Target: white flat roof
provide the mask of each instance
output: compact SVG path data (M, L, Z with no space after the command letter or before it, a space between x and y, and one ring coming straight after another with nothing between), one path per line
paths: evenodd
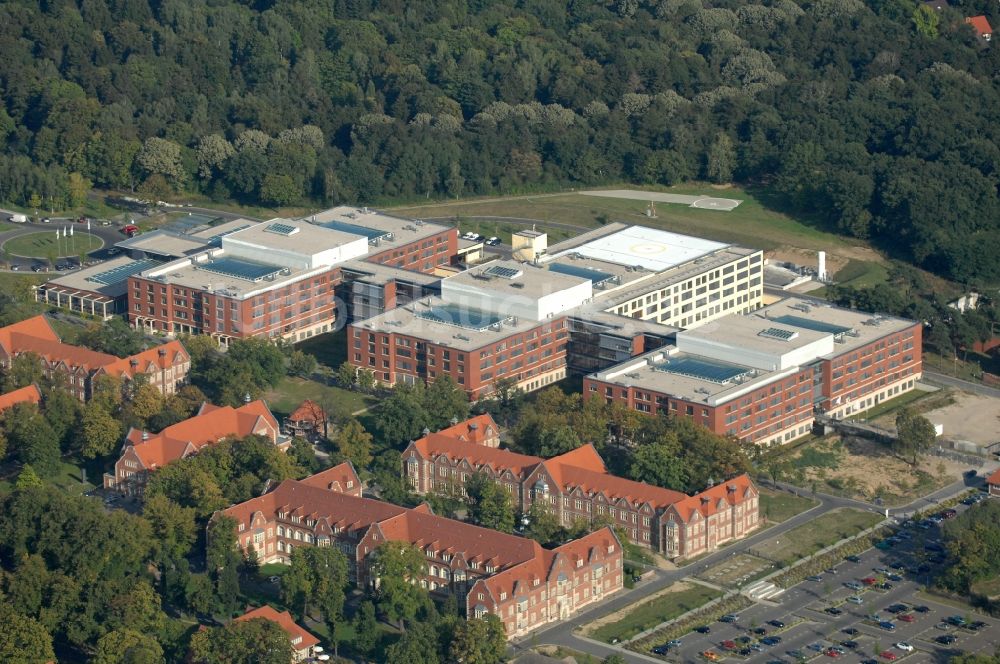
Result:
M577 253L594 259L632 266L638 265L649 270L660 272L730 246L727 244L680 234L638 226L633 226L570 249L566 253Z

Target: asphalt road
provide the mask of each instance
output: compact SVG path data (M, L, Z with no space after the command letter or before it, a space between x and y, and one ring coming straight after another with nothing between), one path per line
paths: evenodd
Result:
M782 523L756 533L740 542L700 559L697 563L671 571L657 570L653 579L640 582L635 588L623 591L599 604L586 609L566 621L551 624L513 642L512 647L516 650L529 648L537 644L559 645L603 658L616 653L630 663L659 662L663 660L579 636L573 630L602 616L633 605L650 595L733 555L753 548L758 544L787 532L832 510L846 507L882 512L882 507L855 500L819 493L813 494L800 488L790 487L801 495L812 496L821 502L818 506L801 513ZM983 486L982 477L953 483L930 495L905 506L890 509L890 514L900 519L974 486ZM792 486L779 483L783 488ZM781 617L776 614L768 619Z
M858 563L843 561L814 580L808 579L786 591L776 602L760 602L741 612L734 624L712 623L710 634L690 633L681 639L681 645L668 656L669 661L686 663L704 661L698 654L707 650L722 653L722 641L749 635L748 630L763 626L771 636L779 636L782 642L744 660L748 662L789 661L788 652L797 650L826 662L829 647L850 639L858 644L836 659L852 662L874 657L887 650L909 662L944 661L959 650L970 652L992 652L1000 643L1000 630L996 629L995 620L982 616L974 616L969 620L982 620L991 626L977 632L951 627L935 627L952 615L967 615L964 611L916 596L916 592L938 568L933 564L930 571L921 574L912 569L935 555L925 547L939 545L939 527L933 526L926 530L914 527L904 529L908 539L886 550L871 549L861 555ZM888 573L897 574L897 579L887 579L893 588L885 591L866 587L858 592L845 585L869 577L886 580ZM885 609L896 603L928 607L926 612L905 610L895 615ZM940 645L934 639L944 634L954 634L958 641L952 646ZM871 618L893 622L893 630L882 629ZM911 653L893 646L900 642L912 644L915 650ZM861 605L845 601L850 596L861 597ZM885 569L900 563L909 570ZM836 616L826 612L830 607L843 612ZM785 627L771 626L770 621L784 622ZM912 616L911 623L898 618L902 615ZM808 648L813 644L823 645L819 650ZM846 629L856 629L858 634L847 634ZM956 510L975 509L959 505Z
M939 385L955 387L970 392L991 397L1000 398L1000 389L993 388L982 384L969 381L944 374L938 372L930 371L925 368L923 372L923 379L927 382Z

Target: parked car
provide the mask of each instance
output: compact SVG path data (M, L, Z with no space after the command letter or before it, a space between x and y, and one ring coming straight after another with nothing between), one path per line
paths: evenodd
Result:
M785 623L779 620L771 620L767 623L777 628L783 628L785 627Z
M887 579L894 582L901 582L903 581L903 577L897 574L893 573L886 575Z
M890 621L879 621L879 627L887 631L895 631L896 625Z
M951 634L944 634L946 635L941 635L935 638L935 642L945 645L951 645L957 641L957 637Z
M844 584L847 588L858 591L863 589L865 585L855 581L851 581Z
M850 555L845 557L845 560L854 563L860 563L861 561L860 557L859 557L855 555Z
M10 266L10 270L13 271L20 271L21 267L19 266L21 265L13 264Z
M915 622L916 618L913 614L903 614L897 617L899 620L904 622L909 623Z
M851 636L855 636L860 633L858 629L853 627L849 627L841 630L842 632Z
M501 240L497 237L493 236L495 237L490 237L487 241L486 239L486 244L490 246L497 246L501 244Z
M907 605L898 603L888 606L885 610L888 612L896 614L903 612L907 609Z
M967 625L966 628L974 631L978 631L988 626L988 624L982 621L976 621Z
M856 649L859 644L857 641L851 640L846 640L841 642L841 646L851 649Z
M735 642L731 640L725 640L720 643L720 647L726 650L735 650L737 646Z
M827 657L834 658L838 658L842 655L841 654L840 652L831 648L824 653Z
M711 661L716 661L720 659L719 655L713 651L707 650L700 653L702 657Z
M897 659L897 655L890 651L883 651L880 655L881 658L889 661L893 661Z
M719 620L724 623L735 623L738 618L735 614L727 614L722 616Z
M928 606L924 605L920 605L913 607L913 610L918 613L927 613L931 610Z
M824 611L829 614L835 616L843 614L843 610L836 607L827 607Z
M899 642L894 645L898 649L907 652L912 652L915 648L907 642Z
M863 604L864 599L859 596L848 596L846 601L853 604L859 605Z
M874 577L869 576L862 579L861 578L861 583L868 586L875 585L873 584L877 583L877 579Z
M818 575L811 575L805 578L809 581L815 582L819 582L823 580L823 577Z
M710 627L706 625L703 625L696 628L695 629L696 632L703 634L707 634L711 632L711 631Z
M768 636L761 639L761 643L770 646L778 645L782 639L776 636Z

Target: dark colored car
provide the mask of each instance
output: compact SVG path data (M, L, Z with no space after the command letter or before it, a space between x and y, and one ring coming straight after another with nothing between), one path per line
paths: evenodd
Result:
M735 623L737 620L737 616L733 614L727 614L722 616L719 620L724 623Z
M931 610L928 606L924 605L920 605L913 607L913 610L918 613L927 613Z
M945 634L947 635L942 635L935 638L935 642L945 645L950 645L958 641L956 636L949 634Z
M779 620L771 620L767 623L777 628L783 628L785 627L785 623Z
M696 628L695 629L696 632L704 634L710 633L711 630L709 626L705 625L703 625Z
M842 632L851 636L855 636L855 635L859 634L859 630L855 628L851 627L850 627L843 629Z
M904 611L907 609L907 605L898 603L888 606L885 610L888 612L896 614Z
M761 642L767 645L772 646L779 644L782 640L781 637L775 636L768 636L761 639Z
M859 557L855 555L850 555L845 557L845 560L854 563L860 563L861 561L860 557Z
M852 649L856 649L859 645L857 641L851 640L841 641L841 645L846 648Z
M824 611L829 614L834 616L841 615L844 611L836 607L827 607Z
M753 633L760 636L766 635L767 633L766 629L762 627L758 627L758 628L752 630L752 634Z

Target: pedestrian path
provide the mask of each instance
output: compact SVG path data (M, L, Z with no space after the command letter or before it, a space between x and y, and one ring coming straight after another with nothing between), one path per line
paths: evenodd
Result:
M773 600L783 594L785 590L768 581L758 581L742 589L743 594L754 600Z

